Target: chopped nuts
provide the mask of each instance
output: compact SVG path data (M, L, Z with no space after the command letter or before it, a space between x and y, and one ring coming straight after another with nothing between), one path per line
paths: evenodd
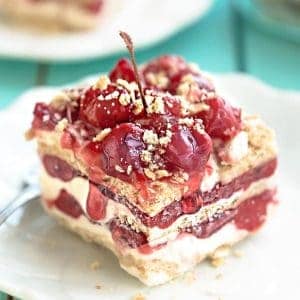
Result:
M165 146L171 142L172 132L169 130L166 131L166 136L162 137L159 138L159 142L161 146L162 145Z
M94 87L95 88L97 88L101 90L105 90L110 83L110 80L108 76L102 75L95 84Z
M140 157L142 161L147 163L151 162L152 156L151 152L147 150L142 150Z
M192 118L186 118L188 117L179 119L179 124L189 126L189 127L193 125L194 123L194 119Z
M165 72L162 71L157 73L153 73L151 72L146 74L146 79L150 84L162 89L167 88L167 87L169 83L169 79L166 75Z
M126 106L129 104L130 104L130 99L131 101L130 95L126 93L127 94L122 93L119 98L119 101L121 105Z
M130 175L132 171L132 169L133 169L131 165L128 166L126 171L127 175Z
M157 170L156 172L155 170L155 174L158 179L165 177L166 177L170 176L170 173L166 170Z
M63 118L63 119L59 121L55 127L55 130L58 132L63 132L65 128L66 128L68 124L68 120L65 118Z
M100 142L111 132L111 128L106 128L104 129L97 134L93 139L93 142Z
M116 171L121 173L125 173L125 171L121 166L117 165L116 164L115 169Z
M151 130L145 130L144 134L143 135L143 141L148 144L154 145L158 144L158 135Z
M147 177L152 180L156 180L156 177L155 173L148 168L144 168L144 172Z
M66 92L61 91L60 93L55 96L54 97L51 102L51 106L55 109L61 111L65 108L66 104L66 103L71 102L71 99Z
M147 104L147 108L146 109L147 113L152 113L163 114L165 110L164 109L164 102L162 97L160 96L145 95L145 100Z

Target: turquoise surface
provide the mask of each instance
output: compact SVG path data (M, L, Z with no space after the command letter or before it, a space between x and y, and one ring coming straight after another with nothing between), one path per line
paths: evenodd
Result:
M180 54L188 60L199 63L202 68L211 72L246 72L276 87L288 89L300 90L300 43L294 43L277 35L268 34L268 31L262 30L247 19L243 19L233 1L225 0L216 0L212 9L205 17L186 29L173 36L173 37L150 48L137 51L137 58L140 63L159 54L170 53ZM0 108L6 107L28 88L39 85L58 85L74 81L87 75L99 73L109 70L119 56L114 56L107 58L69 64L41 64L30 62L8 60L4 58L0 58ZM6 299L4 295L0 294L0 300Z

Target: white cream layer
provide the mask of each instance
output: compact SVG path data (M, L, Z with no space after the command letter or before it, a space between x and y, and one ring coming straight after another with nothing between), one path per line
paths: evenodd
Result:
M83 235L86 239L94 241L103 245L110 249L119 257L120 261L121 267L131 274L141 279L146 284L151 286L161 284L167 282L175 276L192 268L200 261L206 257L213 254L217 248L223 245L231 245L243 239L250 234L248 231L239 229L231 222L225 225L219 230L209 237L204 239L199 239L191 234L186 234L175 239L164 246L154 251L150 254L143 254L136 249L128 248L119 248L112 238L110 231L105 225L101 226L91 223L84 215L78 219L74 219L64 214L55 208L50 210L45 206L50 214L63 219L72 230ZM160 261L162 269L146 269L146 278L141 278L140 269L133 263L122 265L122 257L125 257L124 261L126 261L126 257L133 257L140 264L148 262L152 260ZM176 274L171 274L164 267L165 262L167 264L174 264L176 267ZM274 208L273 202L268 205L268 214L267 218Z
M264 190L274 187L273 178L269 178L260 180L251 184L249 188L245 191L238 191L228 198L221 199L214 203L203 207L197 212L193 214L185 214L176 219L170 226L165 229L162 229L156 226L151 228L144 225L139 219L135 217L127 207L113 200L107 198L106 217L96 223L103 224L115 218L118 218L129 224L134 230L143 232L147 235L149 242L152 246L175 239L177 237L178 229L190 226L195 225L208 219L212 219L214 215L219 213L221 211L236 207L240 202L247 198L260 193ZM56 199L63 188L77 200L85 214L88 215L86 209L89 190L89 182L87 179L80 177L74 177L71 181L65 182L59 179L49 176L45 169L42 167L41 178L41 188L43 198L49 200Z

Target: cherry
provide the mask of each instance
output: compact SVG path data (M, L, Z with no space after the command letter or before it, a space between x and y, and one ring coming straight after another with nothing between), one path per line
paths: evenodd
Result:
M194 194L184 198L181 202L181 208L183 213L186 214L191 214L197 212L199 208L203 205L203 200L200 195L196 194Z
M164 55L153 60L148 63L143 69L143 74L146 85L152 87L160 89L159 87L152 84L148 78L148 74L156 74L163 73L168 79L168 84L163 90L169 92L174 95L176 95L178 86L182 83L183 77L186 75L191 75L193 78L199 89L199 90L204 89L208 91L213 91L214 87L212 83L204 76L195 70L193 70L189 64L182 58L178 56L172 55Z
M85 4L85 7L90 13L95 14L99 13L103 5L103 0L95 0L91 1L89 3Z
M57 111L49 105L48 105L44 103L36 103L34 110L34 119L32 123L32 128L34 129L47 130L53 130L58 122L64 117Z
M164 229L170 226L182 213L180 202L176 201L175 201L170 205L168 206L162 211L157 215L155 217L152 221L155 225L162 229Z
M240 229L244 229L248 231L254 231L258 229L266 220L267 208L269 203L274 202L274 191L270 190L266 190L260 194L247 199L239 205L234 221L236 226Z
M133 67L131 63L128 59L123 58L119 60L116 65L112 70L109 75L109 77L112 82L116 82L118 78L119 79L123 79L129 82L131 82L135 81L135 76Z
M188 66L184 59L179 56L173 55L164 55L154 59L151 61L144 67L143 72L146 82L150 85L152 84L151 83L147 81L147 74L150 73L155 73L164 72L167 77L170 78L173 76L186 69Z
M137 232L130 228L124 224L121 224L114 220L110 223L110 228L112 236L115 242L117 242L121 247L125 247L136 248L141 246L145 244L147 244L147 238L145 234L141 232Z
M121 94L125 94L129 96L128 92L124 89L120 89L113 85L109 85L107 89L103 90L92 88L86 91L83 99L80 104L80 119L91 124L96 127L101 128L109 128L113 127L117 124L124 122L129 121L130 115L132 114L131 109L131 102L127 105L122 105L119 100ZM108 96L108 100L99 100L98 98L104 97ZM114 97L113 92L117 93Z
M221 98L217 97L213 99L205 100L205 103L209 106L209 110L204 110L196 114L196 117L202 119L206 130L209 135L213 138L218 138L224 141L226 141L232 138L240 131L241 127L241 113L240 109L235 108Z
M177 90L179 85L183 82L184 76L188 75L192 76L193 80L199 89L198 93L199 93L200 96L200 91L203 89L207 91L214 91L214 87L212 83L205 77L201 74L195 72L188 68L185 69L175 75L171 78L169 88L168 86L168 91L172 94L177 94Z
M132 179L131 172L143 174L141 165L140 154L145 147L142 139L143 131L140 127L130 123L123 123L123 124L116 126L107 137L103 140L99 146L99 163L102 169L108 174L127 181Z
M93 220L97 221L104 218L106 214L107 199L100 191L97 186L91 183L89 185L89 192L87 202L87 212L89 216Z
M60 179L63 181L69 181L73 179L76 174L75 170L66 162L56 156L48 155L44 155L42 160L45 168L49 175Z
M169 169L173 170L180 169L186 172L190 173L195 172L195 173L204 171L207 162L210 154L212 150L212 145L210 137L203 131L203 134L192 128L190 129L176 124L171 127L172 134L171 141L167 146L166 151L163 157L167 163Z
M60 192L59 196L57 198L54 202L54 205L60 210L66 214L74 218L79 218L83 213L83 212L80 206L75 198L66 191L63 188Z

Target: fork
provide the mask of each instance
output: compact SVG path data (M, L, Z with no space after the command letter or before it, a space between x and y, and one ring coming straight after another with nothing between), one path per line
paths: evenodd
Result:
M8 217L14 213L14 212L25 204L33 200L37 199L40 195L40 190L37 178L38 178L37 173L37 168L31 168L29 172L25 175L23 181L21 185L21 188L16 197L5 206L0 212L0 226L6 221Z

